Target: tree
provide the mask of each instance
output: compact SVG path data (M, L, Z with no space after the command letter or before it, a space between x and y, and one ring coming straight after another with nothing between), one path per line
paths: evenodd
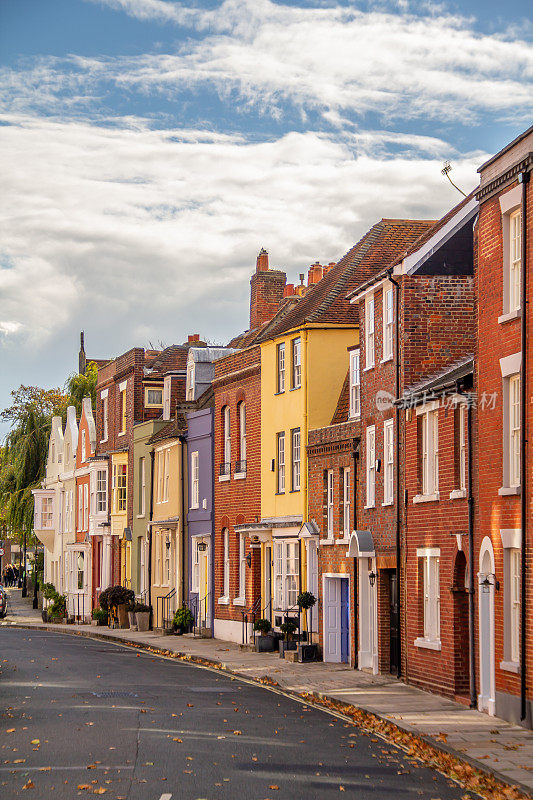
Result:
M45 416L60 415L64 418L70 397L59 388L45 389L35 386L26 386L21 384L19 388L11 391L12 405L0 412L0 419L5 422L10 422L13 428L23 420L30 409L34 409Z
M69 394L69 404L75 405L77 414L81 416L82 403L85 396L91 397L93 411L96 407L96 387L98 375L98 370L97 365L93 360L87 364L85 375L74 373L68 378L66 386Z

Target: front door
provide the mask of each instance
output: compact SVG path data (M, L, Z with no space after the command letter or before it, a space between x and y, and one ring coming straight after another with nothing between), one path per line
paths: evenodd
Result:
M397 675L398 673L399 616L398 590L397 575L397 570L392 570L389 572L390 602L390 673Z
M312 593L318 602L318 563L317 542L313 540L308 540L307 545L307 585L308 591ZM318 608L315 604L307 613L309 629L313 632L318 631Z
M325 577L324 588L324 661L334 663L348 662L349 657L349 634L348 585L348 579L333 577Z
M265 618L272 622L272 588L271 584L272 566L272 549L270 545L265 546L264 557L264 596L263 600L264 604L263 614Z
M205 550L200 550L198 554L199 558L199 605L200 627L208 627L210 623L209 603L210 605L209 588L209 543L203 543L207 545Z
M480 684L479 709L487 711L492 716L495 712L495 670L494 647L494 588L492 584L487 587L482 585L484 578L492 573L492 563L489 551L486 550L483 557L479 579L480 586L479 597L480 658Z

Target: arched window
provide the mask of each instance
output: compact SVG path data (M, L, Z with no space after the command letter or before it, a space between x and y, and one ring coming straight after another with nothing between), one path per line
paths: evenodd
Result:
M246 473L246 462L247 458L246 443L246 405L244 401L241 401L238 406L239 436L239 459L236 470L237 473Z
M230 584L230 565L229 542L229 532L227 528L224 528L222 532L223 542L223 594L224 598L229 598Z

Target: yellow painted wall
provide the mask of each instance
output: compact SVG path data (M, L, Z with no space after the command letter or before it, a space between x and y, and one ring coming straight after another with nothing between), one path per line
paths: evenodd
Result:
M178 516L181 518L181 443L177 441L166 443L161 449L165 449L168 445L169 453L169 480L168 501L164 502L158 502L158 496L157 491L159 484L159 456L160 448L156 449L154 463L154 493L153 520L163 520Z
M355 326L348 327L332 326L309 326L261 344L261 459L262 469L261 492L261 514L263 518L293 515L301 515L305 522L307 518L307 458L306 453L308 429L328 425L331 421L349 365L348 349L359 342L359 332ZM299 427L301 434L301 491L291 492L291 473L290 466L291 452L290 431ZM286 440L286 488L284 494L276 494L277 484L277 472L271 469L272 458L277 461L277 432L285 431ZM291 362L291 340L299 336L302 340L301 356L302 386L298 389L290 390ZM284 392L277 394L277 345L285 341L286 363L286 387Z

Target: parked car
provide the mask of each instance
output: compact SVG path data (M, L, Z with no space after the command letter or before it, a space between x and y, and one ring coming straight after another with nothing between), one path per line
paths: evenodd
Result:
M0 618L4 618L7 614L7 594L3 586L0 586Z

